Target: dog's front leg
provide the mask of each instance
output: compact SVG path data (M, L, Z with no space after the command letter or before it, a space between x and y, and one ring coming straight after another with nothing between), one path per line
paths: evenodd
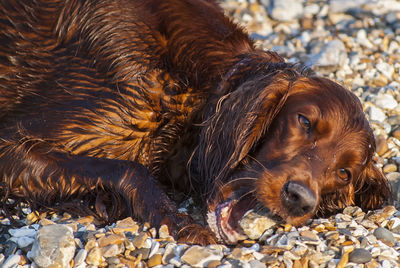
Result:
M45 141L30 140L22 141L3 141L0 145L0 173L2 182L8 189L9 196L15 198L29 202L35 208L47 208L81 214L87 214L89 210L109 222L125 216L133 216L137 219L148 222L154 226L167 225L170 231L178 240L193 243L208 244L214 242L214 236L209 230L194 223L190 217L179 213L176 207L148 172L144 166L135 162L70 154Z

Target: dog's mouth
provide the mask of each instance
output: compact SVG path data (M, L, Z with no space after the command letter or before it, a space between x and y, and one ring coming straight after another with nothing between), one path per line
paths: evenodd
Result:
M318 203L316 196L310 189L301 183L294 181L287 181L284 185L279 194L280 201L278 205L266 201L262 199L256 198L254 188L247 186L233 187L224 191L229 194L222 197L224 201L210 207L207 216L207 223L216 236L218 240L228 244L235 244L239 241L247 239L248 227L243 225L244 222L248 222L246 213L251 211L256 212L257 216L261 217L265 223L267 219L273 222L286 222L296 226L302 224L314 214Z
M223 241L228 244L234 244L241 240L247 239L246 237L241 229L239 225L239 221L243 216L251 207L245 206L244 200L228 200L218 205L217 205L214 211L209 211L207 215L207 220L208 224L217 237L218 241Z
M214 232L218 240L230 245L236 244L240 241L247 239L248 237L240 226L240 222L247 213L258 209L260 205L256 200L255 196L250 195L237 199L229 199L217 205L213 211L209 211L207 215L207 222L212 231ZM264 214L267 209L264 206L263 208ZM278 218L278 216L272 216Z

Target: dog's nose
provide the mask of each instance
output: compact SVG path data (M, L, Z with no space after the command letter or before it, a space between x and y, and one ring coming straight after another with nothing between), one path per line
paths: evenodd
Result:
M292 181L288 181L283 187L281 192L281 196L283 204L286 207L289 214L296 217L301 216L313 211L316 206L316 198L313 192L309 188L298 182Z

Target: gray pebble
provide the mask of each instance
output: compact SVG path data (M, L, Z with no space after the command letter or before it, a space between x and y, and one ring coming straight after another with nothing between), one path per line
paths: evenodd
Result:
M388 243L393 244L395 243L395 239L391 231L387 230L389 229L378 227L380 228L375 229L373 233L376 238L384 242L390 242Z
M270 10L270 13L271 17L279 21L289 21L293 20L302 16L303 12L303 8L302 1L300 0L273 0L272 6Z
M21 256L19 255L10 255L4 262L1 267L3 268L7 268L16 267L18 264L20 260Z
M258 260L253 260L249 262L249 263L251 267L252 268L265 268L266 266L265 264Z
M87 256L87 252L88 253L85 249L80 249L76 255L75 254L74 261L74 266L78 266L84 262Z
M352 262L360 264L369 262L372 258L372 257L371 253L367 250L362 248L356 248L350 253L349 257L349 261Z

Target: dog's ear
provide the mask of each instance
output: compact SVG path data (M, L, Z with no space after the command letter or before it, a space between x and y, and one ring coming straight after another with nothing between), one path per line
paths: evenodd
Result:
M319 203L319 208L316 216L325 217L339 212L346 207L354 205L361 207L365 211L382 207L384 205L390 205L393 201L390 187L388 181L380 169L375 166L371 160L364 170L358 178L346 187L329 194L323 195Z
M200 137L200 146L197 150L197 163L206 174L200 174L203 180L217 180L224 177L231 170L236 167L241 160L248 154L251 149L264 134L286 101L291 83L286 78L279 79L279 75L274 77L273 82L269 81L265 81L265 77L253 78L243 83L235 90L219 98L215 106L209 112L208 117L204 123Z
M374 165L373 161L370 161L364 171L359 178L354 181L354 201L356 205L361 207L363 210L374 209L381 207L383 205L392 203L392 195L389 183L384 175L381 170Z

